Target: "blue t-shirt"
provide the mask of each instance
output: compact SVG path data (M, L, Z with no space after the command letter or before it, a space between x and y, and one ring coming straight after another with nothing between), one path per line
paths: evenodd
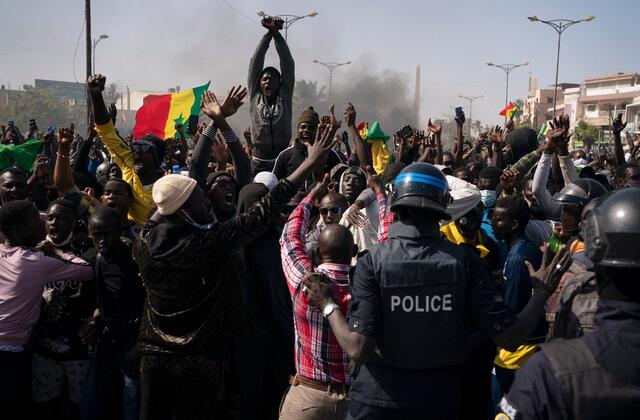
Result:
M522 238L515 241L509 250L504 264L503 273L504 284L502 285L504 302L507 307L514 313L519 313L525 307L532 295L532 285L527 266L525 265L525 261L529 261L536 269L540 267L542 255L538 248L528 238ZM530 337L526 340L528 344L543 342L546 335L548 325L543 317L540 322Z

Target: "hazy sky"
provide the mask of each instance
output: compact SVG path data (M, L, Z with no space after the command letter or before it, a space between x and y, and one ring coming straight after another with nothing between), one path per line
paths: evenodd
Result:
M283 1L227 0L238 12L233 10L221 0L93 0L93 36L105 33L110 36L97 47L97 70L107 75L108 81L139 90L164 90L171 86L192 87L210 80L216 91L226 91L232 84L245 83L249 59L263 31L255 11L262 10L270 14L305 14L314 9L319 15L296 23L289 29L289 43L296 61L296 79L318 80L320 84L327 84L328 72L311 60L355 62L334 72L334 90L363 71L401 75L412 95L416 64L422 67L422 117L441 117L452 105L467 105L457 95L485 95L474 103L473 116L487 123L500 122L498 113L504 102L504 73L484 63L517 63L528 60L533 75L538 77L540 88L554 82L557 34L542 23L530 23L525 17L534 14L544 19L561 18L578 19L591 13L597 19L571 27L563 35L559 82L580 82L586 78L613 73L640 71L637 27L640 16L640 1L569 0L565 1L461 0L454 1L400 0L309 0ZM81 37L74 68L74 50L83 26L84 0L0 0L0 83L15 87L39 78L71 81L84 79L84 33ZM526 97L529 67L514 70L510 78L510 99ZM268 61L275 62L271 53Z

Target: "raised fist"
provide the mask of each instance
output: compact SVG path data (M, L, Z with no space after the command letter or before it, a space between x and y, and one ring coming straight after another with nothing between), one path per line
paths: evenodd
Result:
M87 88L90 93L99 93L104 90L106 81L106 77L100 74L95 74L90 76L87 80Z

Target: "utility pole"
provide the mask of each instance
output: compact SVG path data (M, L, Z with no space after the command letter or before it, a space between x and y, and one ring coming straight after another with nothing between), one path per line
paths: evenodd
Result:
M351 61L341 63L335 62L321 62L317 60L314 59L313 62L317 64L319 64L325 67L329 70L329 103L332 103L332 79L333 71L337 68L344 65L348 65L351 64Z
M420 104L421 74L421 69L420 65L417 65L416 70L415 88L414 97L415 126L418 127L420 126Z
M473 121L472 116L472 104L474 100L479 99L483 97L483 95L477 96L469 96L459 95L460 98L465 99L469 102L469 135L471 138L472 132Z
M91 0L85 0L85 21L86 43L86 76L85 81L86 97L87 115L86 113L87 121L87 131L91 125L91 104L89 92L86 85L86 81L92 73L92 51L91 28Z

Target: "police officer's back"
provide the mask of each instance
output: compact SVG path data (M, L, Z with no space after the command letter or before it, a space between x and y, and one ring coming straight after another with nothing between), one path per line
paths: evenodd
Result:
M352 303L349 315L348 325L331 300L329 294L318 292L318 282L305 282L309 287L309 300L324 312L340 345L360 367L350 390L349 419L442 418L456 418L461 405L462 367L469 359L470 337L473 327L507 348L516 348L533 329L544 310L543 304L557 283L557 279L537 287L525 310L517 317L506 308L494 288L486 267L472 250L441 239L438 221L449 216L445 212L449 199L446 177L436 168L430 164L418 163L406 167L396 178L391 207L399 219L389 228L389 240L374 247L358 260L352 283ZM377 348L378 358L364 356L372 345ZM559 254L556 260L568 268L569 258ZM480 413L486 407L478 407Z
M597 327L595 331L581 338L571 340L557 339L542 347L542 351L533 357L518 373L509 394L501 403L503 412L511 418L559 419L564 418L589 419L612 418L636 418L640 409L640 188L628 188L615 193L586 215L583 225L587 256L594 262L600 300L596 317Z

